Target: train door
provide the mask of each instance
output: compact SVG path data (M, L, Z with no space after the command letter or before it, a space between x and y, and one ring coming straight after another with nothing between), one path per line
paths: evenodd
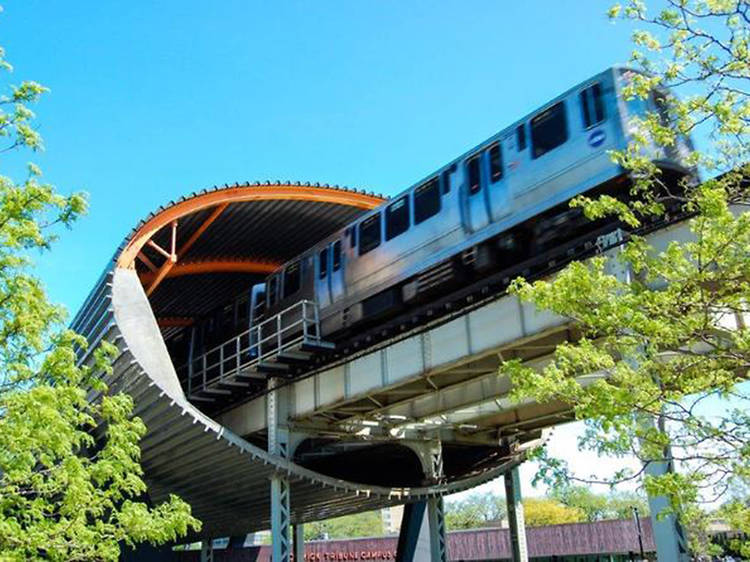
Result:
M266 306L266 283L262 283L252 286L251 293L248 305L248 324L249 332L247 344L249 348L249 353L250 357L256 357L258 354L258 343L257 331L252 328L262 321ZM246 344L243 340L242 345Z
M279 299L279 295L280 291L279 282L280 274L275 274L268 278L267 282L266 301L266 310L272 310L274 306L278 303Z
M510 213L510 208L508 192L508 184L504 170L503 147L499 142L492 145L485 151L488 168L488 182L487 197L489 201L490 216L492 221L497 221Z
M318 252L315 288L315 297L318 304L321 308L329 306L331 302L330 277L331 272L330 263L330 247L327 246Z
M341 240L337 240L330 245L330 294L332 304L338 301L344 296L346 291L344 273L345 261L342 249L342 244Z
M266 283L262 283L252 286L249 302L248 326L239 326L240 330L242 331L258 323L259 320L262 319L265 309L266 303Z
M462 207L464 211L464 218L465 228L470 232L475 232L487 226L490 222L490 216L487 193L487 180L484 168L485 161L484 152L479 152L468 158L463 165L464 179L462 186Z

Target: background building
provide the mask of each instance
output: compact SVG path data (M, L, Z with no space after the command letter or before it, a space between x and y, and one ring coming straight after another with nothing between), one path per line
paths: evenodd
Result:
M591 523L579 523L527 528L529 558L537 562L622 562L641 559L637 528L633 520L611 520ZM305 543L305 560L311 562L395 560L397 541L397 536L388 536L345 540L313 541ZM448 532L448 559L456 561L492 561L511 560L510 535L508 528L489 528ZM214 562L271 562L271 546L244 547L240 545L229 545L223 549L214 550ZM654 560L655 549L650 520L645 517L642 521L642 533L643 549L646 556ZM201 559L199 551L175 552L172 560L176 562L196 562ZM390 508L384 520L388 517L399 518L400 514L396 508Z

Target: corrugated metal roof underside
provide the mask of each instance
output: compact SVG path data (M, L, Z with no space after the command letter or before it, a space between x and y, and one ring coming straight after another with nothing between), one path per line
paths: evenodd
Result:
M185 255L178 256L179 264L212 261L230 261L243 260L267 263L284 263L351 222L363 210L355 207L327 202L283 200L232 202L201 235ZM149 297L156 317L200 317L228 302L265 278L265 274L234 273L219 272L166 277ZM177 231L177 248L202 226L215 208L206 208L198 211L179 220ZM171 226L166 225L151 239L167 251L171 245ZM166 259L152 247L144 246L142 252L158 267ZM139 274L148 273L148 268L138 259L135 265ZM171 329L163 332L165 337L179 333L180 329Z
M281 200L267 201L232 202L201 236L185 256L180 256L180 260L193 261L219 257L229 258L233 257L252 258L261 261L279 262L290 259L317 241L329 235L349 222L360 213L361 209L332 203L309 201ZM204 209L179 220L178 241L187 239L195 232L211 213L213 209ZM163 248L169 248L172 229L168 226L161 229L152 239ZM147 247L144 252L157 263L164 259L152 248Z
M243 293L247 293L253 284L260 282L264 279L263 275L239 273L213 273L198 275L189 275L165 279L159 287L151 296L149 300L157 317L194 317L203 315ZM163 330L165 338L168 334Z

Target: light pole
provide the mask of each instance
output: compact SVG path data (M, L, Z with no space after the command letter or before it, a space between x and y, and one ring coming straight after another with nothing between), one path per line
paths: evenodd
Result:
M636 506L632 506L633 515L635 520L637 531L638 541L639 545L640 559L645 560L644 550L643 545L642 532L640 520L638 510Z

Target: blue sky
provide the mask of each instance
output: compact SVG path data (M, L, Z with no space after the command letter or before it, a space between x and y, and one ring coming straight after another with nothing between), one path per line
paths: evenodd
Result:
M576 83L613 64L626 62L631 48L627 25L609 23L604 15L611 0L455 2L400 1L356 2L197 2L193 1L125 2L6 0L0 23L2 43L16 69L12 80L35 79L53 90L36 109L47 150L33 158L61 191L86 190L91 196L91 211L39 264L52 298L74 313L126 234L150 211L186 193L217 184L271 179L327 182L393 194ZM569 450L574 447L576 430L562 428L555 441ZM529 481L532 467L524 467L524 480Z
M628 26L608 23L605 14L611 0L499 2L266 2L224 1L96 2L92 1L6 0L0 22L3 43L16 70L11 80L35 79L53 90L36 109L47 150L34 158L61 191L84 190L91 195L91 211L40 263L51 297L74 313L120 242L135 224L156 207L190 191L234 181L274 179L328 182L393 194L568 87L614 63L627 61L630 50Z

